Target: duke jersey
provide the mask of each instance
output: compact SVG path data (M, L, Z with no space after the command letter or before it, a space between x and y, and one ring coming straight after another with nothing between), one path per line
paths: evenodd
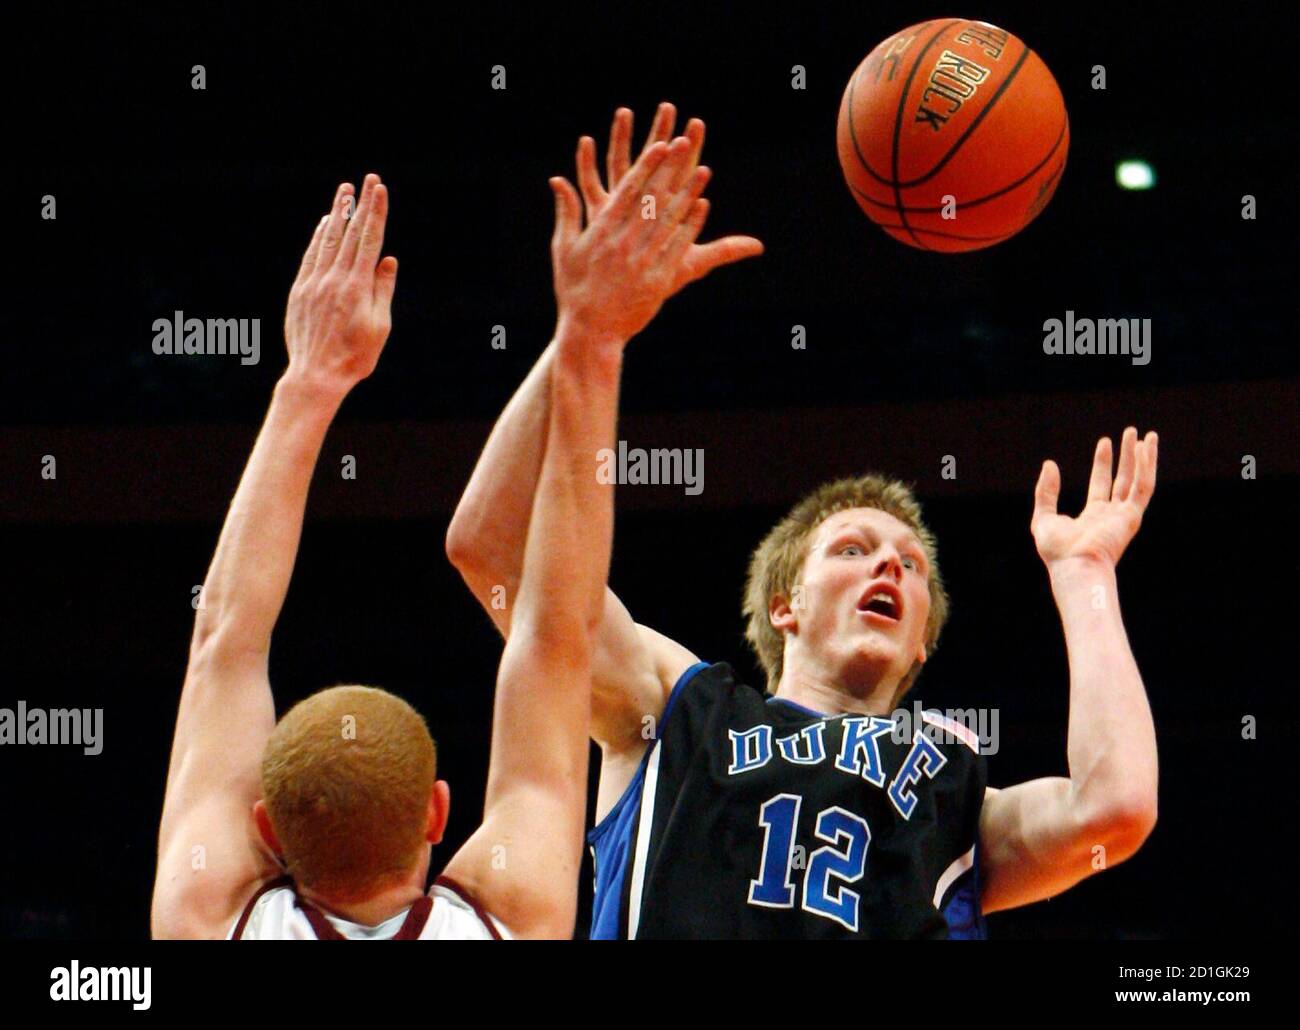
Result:
M937 713L924 713L925 728L902 740L904 727L882 717L820 714L736 683L728 665L699 663L685 671L675 686L637 773L618 803L589 834L597 874L591 938L981 938L986 935L979 899L977 836L988 771L973 732Z
M265 883L249 901L226 939L235 940L480 940L509 938L509 933L460 886L446 877L439 877L430 891L407 910L376 926L358 924L324 912L298 894L290 877L284 877Z

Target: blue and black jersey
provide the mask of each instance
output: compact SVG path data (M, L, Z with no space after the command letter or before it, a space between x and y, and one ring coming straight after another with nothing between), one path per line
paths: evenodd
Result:
M981 938L986 935L979 900L977 839L987 771L974 733L936 713L926 713L923 728L876 716L824 715L736 683L728 665L699 663L686 671L675 686L637 773L622 798L590 834L597 878L591 938Z

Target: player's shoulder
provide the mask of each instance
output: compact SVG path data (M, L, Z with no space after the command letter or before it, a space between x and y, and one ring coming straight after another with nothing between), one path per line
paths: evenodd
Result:
M732 666L725 662L710 662L697 659L680 672L671 689L665 714L666 718L673 704L687 700L703 701L708 702L725 699L733 699L745 703L762 703L764 699L763 693L738 679Z

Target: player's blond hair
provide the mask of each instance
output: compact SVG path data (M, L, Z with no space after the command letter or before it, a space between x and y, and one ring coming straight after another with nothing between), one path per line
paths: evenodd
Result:
M790 599L803 569L813 531L829 516L851 508L874 508L887 512L911 528L918 535L928 559L930 608L924 635L927 655L933 653L949 613L949 600L940 574L935 537L923 521L921 507L909 484L869 473L859 477L844 478L824 484L801 499L767 535L752 554L744 594L742 611L747 620L746 637L767 675L769 693L777 690L783 670L784 635L772 626L769 616L769 603L776 595ZM923 666L917 660L901 681L890 703L891 710L913 685Z
M295 705L276 725L264 752L261 777L264 802L291 875L299 884L341 900L360 900L410 874L427 842L428 806L436 775L436 749L423 717L401 698L380 689L361 686L340 686L320 691Z

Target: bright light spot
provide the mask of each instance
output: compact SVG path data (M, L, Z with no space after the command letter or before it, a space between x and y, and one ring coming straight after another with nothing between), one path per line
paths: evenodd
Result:
M1116 167L1116 182L1121 188L1129 190L1143 190L1152 188L1155 183L1155 172L1147 162L1139 160L1126 160L1118 163Z

